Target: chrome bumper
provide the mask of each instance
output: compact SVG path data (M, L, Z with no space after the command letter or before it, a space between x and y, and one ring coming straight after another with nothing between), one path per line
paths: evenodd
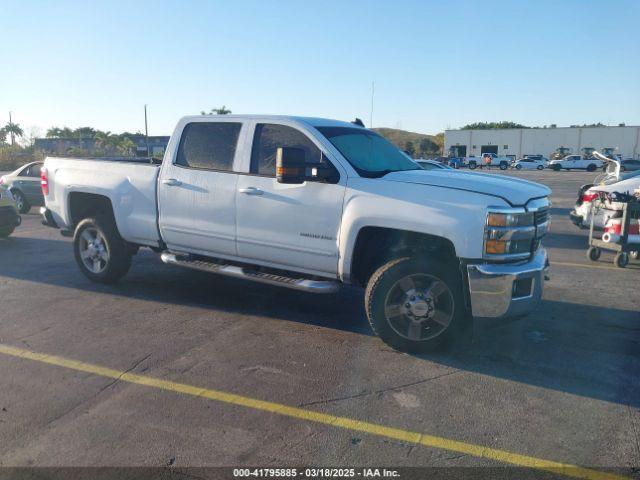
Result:
M544 278L549 265L546 250L540 247L534 256L529 262L520 264L468 264L467 268L470 300L473 317L506 317L526 314L532 311L539 303L542 296Z

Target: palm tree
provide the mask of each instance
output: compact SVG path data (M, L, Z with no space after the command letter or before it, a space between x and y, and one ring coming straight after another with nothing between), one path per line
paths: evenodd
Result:
M226 108L226 104L221 107L217 108L212 108L208 115L215 115L213 114L222 115L231 114L232 112L231 110ZM206 111L201 111L201 115L207 115Z
M5 143L6 139L6 132L4 128L0 128L0 145Z
M11 122L9 122L4 126L4 131L11 136L11 142L12 146L15 145L15 136L22 137L24 133L22 129L19 125L19 124Z

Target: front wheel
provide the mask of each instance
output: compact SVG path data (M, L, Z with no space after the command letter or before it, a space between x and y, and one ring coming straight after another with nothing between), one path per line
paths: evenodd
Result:
M508 166L509 165L505 162L501 162L499 166L500 170L507 170Z
M598 167L594 164L589 164L586 169L588 172L592 172L596 170L597 168Z
M543 170L544 168L544 166L543 165L539 165L535 168L537 168L537 170Z
M27 200L22 192L18 190L15 190L11 192L15 202L17 208L19 213L23 214L28 213L31 207Z
M552 169L557 172L561 170L561 166L559 165L553 165Z
M468 166L470 167L468 168L472 170L477 168L477 164L474 162L470 162Z
M514 167L518 170L521 170L522 169L522 165L520 164L518 164Z
M462 281L455 265L449 265L429 259L408 258L393 260L380 267L372 276L368 283L365 294L365 306L370 325L375 333L386 343L396 349L404 352L419 353L430 351L438 347L445 341L453 338L463 323L467 312L462 295Z
M619 252L615 255L614 260L614 265L618 267L619 268L624 268L628 265L629 261L629 254L626 252Z
M98 283L114 283L126 274L131 264L131 252L126 242L120 236L114 221L110 217L99 215L94 218L86 218L79 223L74 233L74 250L76 261L82 273L91 280Z

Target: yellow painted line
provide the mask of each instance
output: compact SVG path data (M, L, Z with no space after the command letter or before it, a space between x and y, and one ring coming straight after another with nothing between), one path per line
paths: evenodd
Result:
M0 353L14 357L30 360L131 383L212 400L224 403L277 414L303 420L415 444L455 452L523 467L547 471L571 477L596 480L619 480L628 478L615 474L515 453L435 436L386 426L261 400L222 391L204 388L131 373L52 355L0 344Z
M551 268L555 265L573 267L587 268L596 269L601 269L621 271L628 270L639 270L636 268L627 268L623 269L613 266L599 265L583 264L577 263L559 262L551 260L550 261Z

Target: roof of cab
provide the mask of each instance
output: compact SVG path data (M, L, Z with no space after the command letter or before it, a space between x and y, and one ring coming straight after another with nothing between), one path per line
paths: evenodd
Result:
M355 124L348 122L330 119L313 117L292 116L288 115L245 115L230 114L226 115L214 116L216 118L224 117L224 119L232 120L233 119L262 121L277 120L291 120L296 122L305 123L314 127L340 127L363 128ZM209 119L213 117L209 115L193 115L184 117L186 120Z

